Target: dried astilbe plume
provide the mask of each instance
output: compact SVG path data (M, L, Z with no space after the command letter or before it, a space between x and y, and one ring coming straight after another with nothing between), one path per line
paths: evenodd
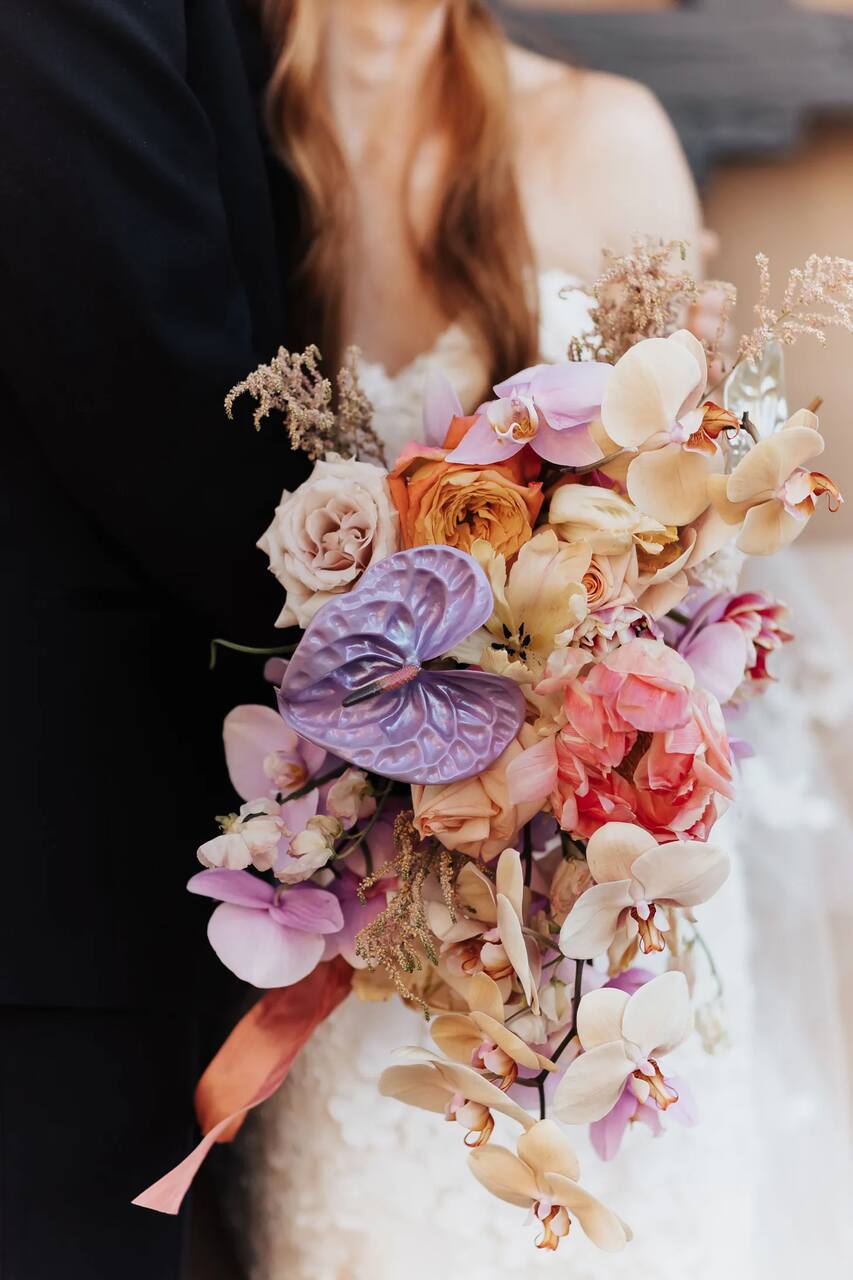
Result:
M454 921L456 917L454 886L459 870L466 860L462 855L450 852L433 840L422 842L412 822L412 813L408 810L397 817L394 828L395 858L375 870L360 883L359 896L363 899L368 889L385 877L393 874L397 879L397 888L388 906L356 936L355 952L371 969L382 965L402 998L415 1000L428 1012L427 1006L420 993L406 985L404 974L413 974L423 969L423 957L433 965L439 964L434 938L428 924L423 894L427 878L436 875L445 902Z
M574 342L569 351L569 359L593 358L614 362L639 341L649 337L666 337L685 322L687 311L699 303L704 294L712 292L719 297L720 313L716 331L705 343L709 364L716 359L736 295L733 285L718 281L699 283L683 265L686 257L686 243L678 240L666 241L635 237L631 252L619 256L608 250L604 251L605 268L590 290L596 302L590 316L596 329L593 338Z
M336 380L337 404L333 404L334 394L332 383L320 370L320 351L313 345L300 352L292 353L282 346L268 364L262 364L228 392L225 401L226 414L231 418L236 400L246 392L257 402L252 416L256 430L273 411L281 414L293 448L303 450L313 461L331 452L385 463L381 442L372 427L372 407L361 387L358 375L359 351L349 347Z
M789 273L783 295L777 308L771 305L770 263L766 255L759 253L756 258L759 274L759 298L754 308L758 324L751 332L740 339L737 358L759 361L768 342L776 340L786 345L793 345L801 335L814 337L820 345L826 345L828 328L841 328L853 333L853 260L837 257L811 255L801 268L794 268Z

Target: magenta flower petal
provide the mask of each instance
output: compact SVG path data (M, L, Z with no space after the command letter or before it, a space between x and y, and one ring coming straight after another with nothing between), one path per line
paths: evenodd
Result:
M741 628L734 622L717 622L705 627L685 646L680 646L682 655L694 671L698 685L715 696L721 704L729 701L743 680L747 658L747 641Z
M423 664L446 653L488 619L494 607L491 588L479 564L467 554L446 546L423 546L391 555L369 569L354 590L325 604L311 622L288 667L278 698L282 718L297 732L358 766L405 782L446 782L475 775L493 762L517 735L525 716L525 698L514 682L478 671L423 670ZM344 703L364 689L374 689L369 698Z
M264 911L271 906L275 897L275 888L263 880L247 871L222 868L214 868L199 872L190 879L187 885L188 892L248 908Z
M275 918L288 928L315 933L335 933L342 929L344 921L340 903L334 894L322 888L310 885L297 885L282 894L275 909Z
M208 937L213 949L223 964L243 980L257 987L266 988L290 986L307 976L321 960L325 944L321 935L285 927L269 914L225 902L214 911L208 925Z
M524 447L524 441L500 440L485 415L482 411L458 446L447 455L447 461L459 464L487 464L505 461L512 457Z

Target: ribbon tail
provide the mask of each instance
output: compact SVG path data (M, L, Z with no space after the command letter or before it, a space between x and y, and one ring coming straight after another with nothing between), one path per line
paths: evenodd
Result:
M316 1028L346 996L351 988L352 970L341 957L321 965L296 985L267 992L234 1028L202 1076L196 1091L196 1113L205 1136L187 1157L133 1200L134 1205L173 1215L177 1214L196 1173L214 1144L233 1140L247 1113L273 1095L286 1078L297 1055Z

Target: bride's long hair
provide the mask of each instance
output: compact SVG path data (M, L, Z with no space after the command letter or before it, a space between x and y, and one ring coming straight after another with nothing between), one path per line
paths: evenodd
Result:
M425 281L430 282L447 317L462 319L473 327L487 354L493 381L533 362L537 353L537 316L532 281L532 255L515 176L509 103L511 96L504 35L481 0L447 0L436 74L429 79L435 93L425 104L422 133L440 126L447 140L447 163L436 214L424 233L410 232ZM275 60L267 94L268 126L276 148L300 185L303 210L303 240L299 279L303 292L300 302L301 336L320 343L329 361L341 356L345 266L340 247L348 225L350 204L347 168L322 86L321 65L325 5L315 0L263 0L263 19Z

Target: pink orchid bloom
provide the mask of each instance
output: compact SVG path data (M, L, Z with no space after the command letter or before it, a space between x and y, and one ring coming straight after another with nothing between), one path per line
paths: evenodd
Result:
M338 900L332 893L312 885L298 885L291 888L277 888L246 871L215 869L200 872L188 881L189 892L218 900L220 904L211 916L208 925L208 939L221 962L240 978L256 987L269 988L291 986L310 974L324 956L326 935L335 934L343 927L344 920Z
M611 1112L589 1125L590 1144L602 1160L609 1161L616 1157L620 1149L625 1133L632 1124L639 1123L646 1125L654 1136L660 1136L664 1131L657 1106L640 1102L627 1083ZM664 1085L671 1094L676 1094L677 1100L668 1107L668 1114L685 1127L692 1127L697 1121L697 1113L693 1098L684 1082L674 1077L663 1076Z
M710 899L726 880L730 867L728 858L721 851L701 842L675 842L659 845L653 836L638 826L612 821L599 828L589 839L587 850L588 867L596 883L579 897L561 926L560 945L565 955L575 959L590 959L605 953L621 931L631 941L638 936L643 953L663 950L668 923L661 908L670 905L689 909Z
M487 464L506 460L528 445L544 460L563 466L585 465L598 460L602 453L590 436L588 425L598 417L602 399L612 367L600 361L533 365L493 388L498 399L482 405L473 424L460 444L446 456L448 462L464 464Z

